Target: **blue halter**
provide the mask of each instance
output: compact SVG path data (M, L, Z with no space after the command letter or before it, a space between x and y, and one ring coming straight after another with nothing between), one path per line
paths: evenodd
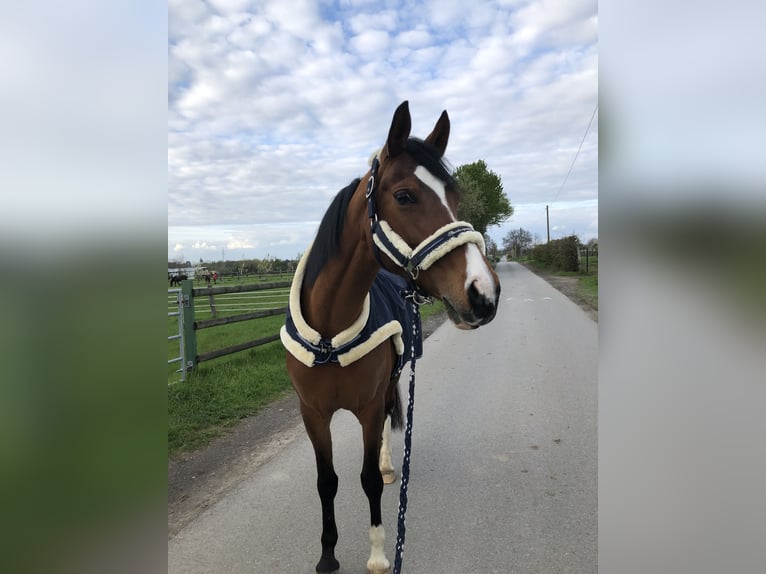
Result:
M372 161L371 172L367 185L366 196L368 208L368 216L371 221L371 230L376 250L376 256L380 262L379 252L383 251L395 264L405 270L413 282L417 279L420 272L426 269L449 252L461 245L468 243L475 243L484 252L484 241L480 233L476 232L471 224L466 222L455 222L442 226L424 242L412 249L406 243L388 224L383 221L379 220L375 196L376 181L379 164L377 155ZM439 249L443 249L443 253L437 254Z

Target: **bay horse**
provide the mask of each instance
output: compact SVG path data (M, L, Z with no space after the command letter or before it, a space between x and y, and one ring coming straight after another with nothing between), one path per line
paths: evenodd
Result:
M407 100L395 110L386 141L363 178L357 179L337 194L321 221L315 240L300 261L291 287L287 319L279 334L286 349L286 367L299 400L304 425L315 452L318 490L322 512L321 556L315 571L332 573L340 568L334 552L338 537L333 505L339 482L334 470L330 424L334 413L341 408L353 413L362 426L364 451L360 483L369 501L371 553L366 565L368 574L389 574L391 566L384 553L385 536L381 515L381 499L384 483L394 482L389 439L390 428L401 428L402 416L398 385L407 334L413 330L404 320L381 320L368 329L373 317L379 314L381 283L393 284L394 299L399 298L397 282L415 292L441 299L452 322L461 329L474 329L493 320L501 292L498 278L485 256L483 236L456 218L460 192L443 159L450 132L450 121L445 109L425 141L410 136L411 118Z

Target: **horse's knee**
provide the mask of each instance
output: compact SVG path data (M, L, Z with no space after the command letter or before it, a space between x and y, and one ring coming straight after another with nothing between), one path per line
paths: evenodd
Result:
M361 480L363 489L368 498L372 499L376 498L379 499L382 494L384 482L381 471L377 464L367 464L363 469L361 476Z
M331 469L323 470L319 470L317 477L317 487L320 497L333 499L336 496L338 487L338 475Z

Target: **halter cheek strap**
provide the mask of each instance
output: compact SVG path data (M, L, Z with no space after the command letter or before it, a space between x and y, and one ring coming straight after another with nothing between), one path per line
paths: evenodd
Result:
M425 271L443 256L460 246L470 243L476 244L484 254L485 246L482 234L474 230L471 224L463 221L453 222L442 226L413 249L407 243L400 235L395 232L385 220L379 220L374 193L379 161L376 156L372 162L371 173L367 186L366 197L368 201L368 216L371 220L371 229L375 246L398 266L406 270L412 279L416 280L420 271Z
M484 253L484 241L482 235L474 230L468 222L454 222L443 226L413 249L395 232L385 220L373 223L373 241L377 247L399 266L405 269L412 278L416 279L420 271L425 271L446 254L460 246L470 243L475 243Z

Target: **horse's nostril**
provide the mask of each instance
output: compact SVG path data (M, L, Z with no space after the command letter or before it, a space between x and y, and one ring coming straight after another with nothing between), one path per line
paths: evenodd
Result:
M479 318L485 318L490 317L494 314L496 305L495 301L487 297L478 291L478 290L474 281L469 287L468 292L468 299L475 316Z

